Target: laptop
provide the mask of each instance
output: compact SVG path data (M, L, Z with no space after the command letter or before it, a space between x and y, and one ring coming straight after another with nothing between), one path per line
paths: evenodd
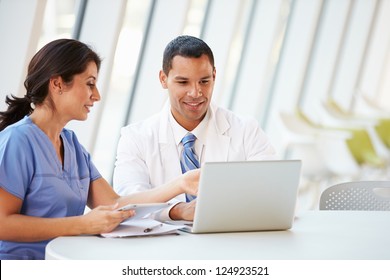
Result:
M293 223L297 197L301 166L301 160L270 160L264 161L220 162L207 162L202 166L193 225L186 225L182 230L193 233L206 233L229 232L286 230L291 228Z

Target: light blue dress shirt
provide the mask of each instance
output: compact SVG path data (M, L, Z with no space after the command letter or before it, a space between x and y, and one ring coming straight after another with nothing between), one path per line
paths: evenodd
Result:
M23 201L20 213L29 216L51 218L83 215L85 209L90 182L102 177L92 162L89 154L81 145L73 131L65 129L61 132L64 149L64 166L60 161L56 154L54 147L44 132L33 123L28 116L8 127L0 133L0 187ZM0 241L0 259L43 259L46 246L49 240L38 242L18 242Z

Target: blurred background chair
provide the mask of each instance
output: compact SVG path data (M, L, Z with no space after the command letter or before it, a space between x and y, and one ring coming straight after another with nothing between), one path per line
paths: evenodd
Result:
M319 209L322 210L348 210L383 211L390 211L390 181L359 181L355 182L346 182L331 186L321 193Z
M298 206L299 210L313 210L318 209L319 200L322 190L336 181L344 181L359 180L362 173L359 165L348 147L347 142L353 135L348 131L329 129L325 129L310 122L303 118L299 111L293 112L280 112L280 118L290 134L285 138L290 140L285 145L284 159L298 159L302 160L302 176L299 189L299 195Z
M377 154L377 155L388 163L390 162L390 118L387 116L360 115L356 114L347 111L341 108L337 102L330 98L323 102L324 107L329 114L329 116L333 117L340 126L340 123L344 123L343 126L357 129L366 133L370 139L371 143Z

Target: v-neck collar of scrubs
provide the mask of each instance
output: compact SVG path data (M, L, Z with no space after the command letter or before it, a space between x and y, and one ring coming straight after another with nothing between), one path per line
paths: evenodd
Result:
M69 172L69 165L70 165L68 157L69 147L67 140L67 139L64 134L64 129L61 131L60 136L62 140L62 142L64 153L63 158L64 156L63 163L64 161L63 165L62 163L58 157L53 144L50 140L48 136L32 121L30 117L27 117L29 122L36 128L42 141L46 142L49 151L51 156L57 167L58 172L61 174L64 172Z

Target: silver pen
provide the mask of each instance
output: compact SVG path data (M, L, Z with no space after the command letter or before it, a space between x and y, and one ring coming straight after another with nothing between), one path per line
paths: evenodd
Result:
M163 226L162 222L161 224L160 224L150 227L144 229L144 233L148 233L155 229Z

